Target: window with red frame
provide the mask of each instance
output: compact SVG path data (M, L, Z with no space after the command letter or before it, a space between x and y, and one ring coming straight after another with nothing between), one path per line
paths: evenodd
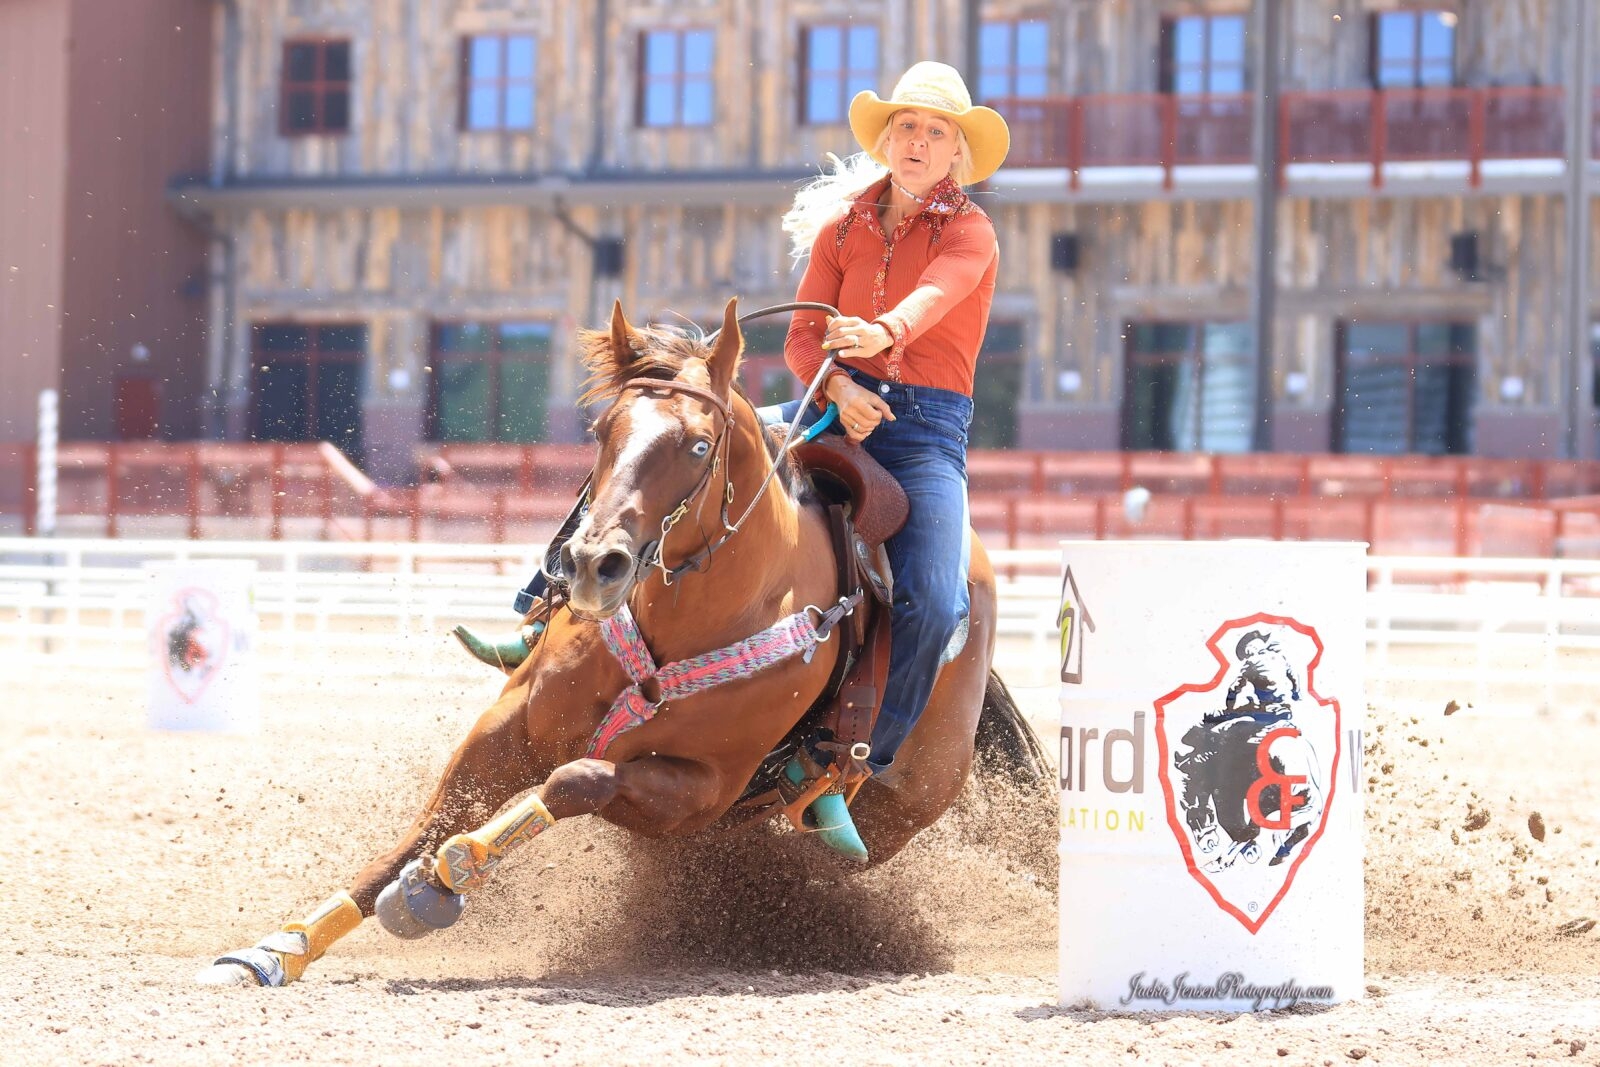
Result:
M743 327L744 353L740 366L739 377L750 399L759 406L780 404L802 396L804 387L785 363L784 352L788 329L787 322L751 323Z
M1442 10L1375 13L1372 17L1372 42L1371 63L1373 84L1378 89L1400 88L1448 87L1455 83L1455 32L1457 17L1453 12Z
M534 36L528 34L472 35L462 39L460 79L460 127L469 131L528 130L535 126L536 49Z
M708 29L693 30L661 30L641 32L639 39L639 67L636 124L645 127L710 126L714 120L713 79L714 33Z
M427 436L430 441L531 443L545 439L553 329L550 323L539 321L437 323L433 331L433 356Z
M1412 453L1430 455L1465 454L1472 452L1472 423L1476 384L1476 332L1473 324L1461 322L1360 321L1339 324L1334 446L1336 452L1392 455Z
M280 130L285 136L342 133L349 131L352 70L350 41L346 40L317 40L313 41L287 41L283 47L280 111Z
M1238 94L1247 92L1246 16L1242 14L1216 14L1167 18L1162 25L1163 41L1159 91L1181 95Z
M1122 448L1132 450L1234 453L1251 451L1254 410L1253 331L1247 322L1146 321L1129 323L1124 330L1127 339L1122 416Z
M362 461L362 403L365 384L367 330L363 325L280 322L254 325L252 343L250 440L287 442L330 441L358 464Z
M977 97L980 101L1008 98L1037 98L1047 94L1049 85L1049 39L1048 24L1041 20L996 20L984 22L980 29Z
M800 122L807 125L841 123L846 120L849 101L861 90L875 88L879 67L879 34L876 26L828 24L807 26L802 34L800 62L801 73Z

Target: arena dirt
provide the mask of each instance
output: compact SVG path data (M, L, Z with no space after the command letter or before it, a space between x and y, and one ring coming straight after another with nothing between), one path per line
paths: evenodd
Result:
M456 929L419 942L399 943L368 922L289 990L209 991L192 987L192 974L220 950L245 946L323 898L399 834L494 683L478 676L374 682L270 682L264 734L248 739L152 733L143 728L143 678L50 668L12 679L0 716L0 808L15 832L0 880L0 1062L7 1064L201 1064L258 1061L335 1064L776 1062L1061 1064L1066 1063L1600 1063L1600 788L1600 726L1593 717L1500 719L1472 709L1412 716L1370 711L1367 807L1367 996L1361 1002L1240 1017L1181 1014L1138 1016L1059 1010L1054 1001L1056 879L1051 799L976 796L889 866L849 876L817 862L812 843L768 835L674 847L641 844L607 828L562 823L514 861ZM1048 712L1050 693L1020 694Z

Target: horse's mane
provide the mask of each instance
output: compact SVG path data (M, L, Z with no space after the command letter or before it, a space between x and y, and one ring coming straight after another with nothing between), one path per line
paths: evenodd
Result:
M624 364L617 359L610 330L580 329L577 336L580 360L588 373L578 402L581 407L615 401L625 381L641 378L663 380L674 380L693 361L706 361L712 353L706 333L698 327L687 328L670 325L634 326L633 331L643 344L635 350L634 361ZM809 486L792 454L783 452L771 434L763 431L760 435L772 462L780 466L779 475L788 494L798 502L807 498ZM732 389L754 411L756 406L736 376Z

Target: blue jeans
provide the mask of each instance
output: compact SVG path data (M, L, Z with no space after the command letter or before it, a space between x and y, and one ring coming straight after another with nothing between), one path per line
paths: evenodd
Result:
M887 768L927 705L945 647L970 609L967 582L970 549L966 454L974 401L964 393L885 382L851 369L852 380L878 394L895 414L895 421L883 420L862 444L866 451L897 479L906 492L910 506L906 526L885 544L894 578L890 666L885 692L872 736L869 763L877 772ZM790 423L798 410L799 400L759 410L764 421ZM809 425L821 414L811 405L803 424Z

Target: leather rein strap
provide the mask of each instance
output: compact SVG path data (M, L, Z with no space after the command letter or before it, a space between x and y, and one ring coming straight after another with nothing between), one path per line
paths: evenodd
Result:
M633 389L677 392L692 396L711 405L723 418L713 448L713 458L695 487L661 523L661 537L645 545L635 564L635 580L642 580L652 567L659 567L665 584L670 585L685 573L700 570L716 549L737 533L766 492L779 467L769 457L769 471L738 521L729 522L729 510L735 493L727 462L732 414L729 402L711 391L686 383L663 379L637 378L625 381L617 392ZM687 515L692 505L701 495L720 466L724 472L724 488L720 509L722 534L676 566L668 567L663 561L664 542L673 527ZM795 441L800 421L810 400L833 367L835 357L830 352L807 390L781 447L781 453L786 453ZM768 315L801 310L818 310L836 318L840 313L836 308L821 302L789 302L763 308L739 317L738 324ZM721 332L720 328L706 335L703 343L712 345Z

